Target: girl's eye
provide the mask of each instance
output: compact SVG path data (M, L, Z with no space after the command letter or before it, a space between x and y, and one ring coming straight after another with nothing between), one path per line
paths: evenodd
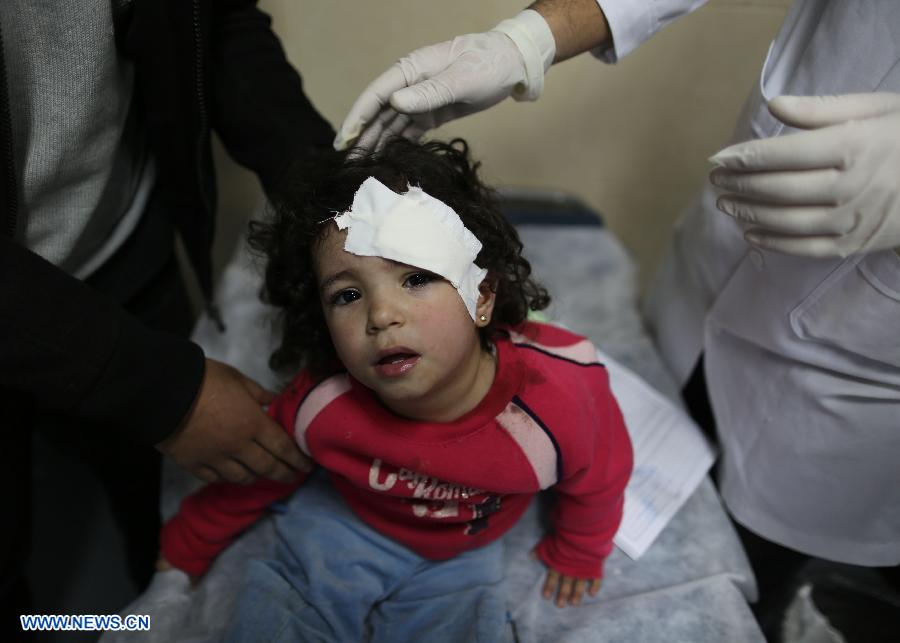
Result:
M335 306L341 306L346 305L360 298L360 293L353 289L346 289L340 291L331 297L330 303Z
M412 288L421 287L438 279L438 277L430 273L422 272L414 273L408 276L404 282L404 286Z

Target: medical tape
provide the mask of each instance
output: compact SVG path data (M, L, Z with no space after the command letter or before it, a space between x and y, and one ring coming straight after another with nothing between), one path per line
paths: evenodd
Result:
M410 186L404 194L395 193L373 177L368 177L355 194L351 209L336 216L335 222L340 230L347 230L344 251L361 256L376 256L406 264L435 273L450 282L460 295L470 316L475 319L480 284L488 273L473 263L483 245L464 225L456 212L443 202L429 195L418 187Z

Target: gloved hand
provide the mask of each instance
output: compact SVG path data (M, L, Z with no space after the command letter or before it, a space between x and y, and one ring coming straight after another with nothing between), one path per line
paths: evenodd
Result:
M722 150L709 160L721 166L710 174L711 182L726 192L717 202L719 209L746 225L746 241L757 247L791 254L818 257L845 257L852 254L900 247L900 94L874 93L816 97L777 97L769 103L771 113L786 124L810 131L738 144Z
M460 36L452 40L421 48L402 58L367 87L352 106L335 139L334 146L338 151L354 145L363 149L377 149L390 136L400 135L416 139L425 132L446 122L490 107L511 95L517 100L537 100L542 90L544 73L552 63L555 53L555 43L547 22L534 10L525 10L515 17L500 23L491 31Z

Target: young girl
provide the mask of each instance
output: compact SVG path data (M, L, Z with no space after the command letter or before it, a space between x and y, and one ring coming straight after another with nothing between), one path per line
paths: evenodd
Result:
M549 568L542 592L560 606L579 603L585 591L594 596L622 514L623 493L632 465L630 442L603 368L590 341L555 327L526 321L527 311L545 308L550 297L532 281L517 233L501 214L492 193L479 180L463 142L416 144L398 138L370 157L335 152L296 173L296 182L283 191L271 222L254 224L250 243L268 257L265 294L282 313L282 343L271 359L274 367L299 373L268 409L324 471L289 485L260 480L250 485L212 484L187 499L162 532L162 559L192 575L202 575L218 553L276 503L308 480L274 519L279 544L273 561L251 561L231 624L233 640L426 640L504 640L506 607L498 587L502 574L499 538L516 523L538 491L553 487L557 495L551 529L537 545L534 553Z

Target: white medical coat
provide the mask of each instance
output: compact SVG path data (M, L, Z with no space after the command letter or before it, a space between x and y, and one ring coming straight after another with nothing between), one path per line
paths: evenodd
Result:
M900 564L900 256L890 250L842 259L810 259L754 250L745 242L738 224L715 208L716 190L709 184L676 224L673 241L648 299L647 313L663 356L683 384L702 351L707 385L719 432L721 449L720 486L725 503L738 521L768 539L815 556L862 565L883 566ZM766 100L780 94L813 95L900 90L900 0L795 0L772 46L734 134L733 142L791 132L768 113ZM597 54L611 63L641 43L656 30L704 2L681 0L599 0L610 24L616 48Z

